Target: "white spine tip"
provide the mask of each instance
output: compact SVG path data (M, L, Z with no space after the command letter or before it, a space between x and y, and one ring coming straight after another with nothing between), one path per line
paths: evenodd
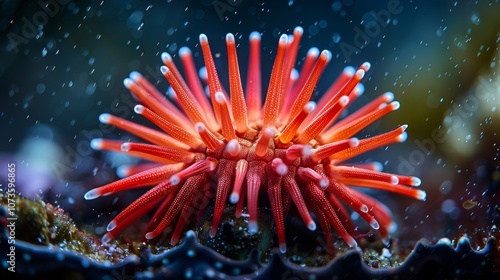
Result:
M368 209L367 205L363 204L362 206L361 204L360 211L364 213L368 213L369 209Z
M205 125L201 122L197 122L195 125L195 128L198 133L203 133L206 129Z
M200 79L204 80L204 81L208 79L208 73L206 67L201 67L198 74L200 78Z
M239 154L240 150L240 146L237 140L235 139L231 139L226 145L225 149L229 154L233 156L237 156Z
M399 179L395 176L391 176L390 179L391 184L396 185L399 183Z
M357 248L358 246L357 241L356 243L355 239L350 236L349 235L346 241L345 239L345 241L351 249L352 248Z
M183 57L191 54L191 50L188 47L184 46L180 48L178 52L179 54L179 56Z
M421 185L421 179L417 177L412 177L411 179L412 183L411 181L412 186L413 186L417 187Z
M332 56L331 52L327 50L323 50L321 53L321 57L319 58L322 58L328 62L330 61Z
M314 47L313 47L309 49L307 53L307 56L310 56L316 58L319 56L320 52L318 48Z
M153 235L153 232L148 232L145 236L146 239L150 240L156 237Z
M130 151L130 143L123 143L120 148L122 148L120 149L124 152L126 152Z
M338 101L341 106L343 107L347 105L349 101L349 97L347 96L343 96L338 100L340 101Z
M250 234L254 234L258 232L258 226L256 221L249 221L248 228Z
M225 98L223 93L221 92L216 92L215 95L215 99L218 104L223 104L225 102Z
M426 192L422 190L418 190L417 195L417 199L422 200L420 201L425 201L426 199Z
M282 176L286 175L288 172L288 166L285 164L281 162L279 165L278 163L274 169L274 170L277 175Z
M353 91L354 94L359 97L360 96L364 93L365 88L363 84L361 83L357 84Z
M405 124L400 127L402 127L405 132L406 130L408 127L408 126L409 125Z
M404 132L398 136L397 141L401 142L402 143L406 141L408 136L407 137L407 133L405 132Z
M286 244L282 243L280 243L279 246L280 252L284 254L285 252L286 254L287 248Z
M94 190L91 190L85 193L84 198L87 200L92 200L99 197L100 196L97 190L93 189Z
M92 149L97 150L101 150L102 146L102 142L103 140L99 138L98 138L91 140L90 145Z
M136 105L135 107L134 105L134 112L137 114L142 114L144 111L144 106L140 105Z
M176 98L176 94L173 88L171 87L169 87L166 92L166 94L170 99L175 100L176 100L177 96Z
M393 110L398 110L400 107L400 103L398 101L394 101L389 104L391 105Z
M372 163L373 165L373 170L375 171L379 171L379 172L383 170L383 164L379 162L374 162Z
M311 145L307 144L303 146L301 152L302 156L307 157L311 156L313 153L313 149Z
M375 218L372 218L371 222L370 220L370 225L373 229L377 230L381 227L380 226L378 222Z
M307 228L311 231L315 231L317 227L316 228L316 223L314 221L310 221L307 226Z
M122 165L118 167L116 173L118 177L123 178L130 176L129 171L129 167L126 165Z
M106 244L112 241L112 237L107 233L106 234L105 233L101 239L101 243L105 243Z
M206 35L202 33L202 34L199 35L199 39L200 43L203 43L208 42L208 39Z
M319 180L319 184L322 189L326 189L329 185L329 180L325 178L323 178Z
M313 101L309 101L304 107L304 111L309 114L309 113L313 112L316 108L316 102Z
M384 93L385 98L387 102L390 102L394 100L394 94L391 92L388 92Z
M349 140L349 146L352 147L356 147L358 146L360 141L359 140L358 138L354 137L350 139Z
M295 26L294 33L294 34L301 35L302 35L304 31L302 27L301 26L297 26L296 28Z
M161 58L162 62L166 63L172 61L172 58L170 54L166 52L164 52L161 54Z
M356 70L355 68L351 66L346 66L348 67L345 67L343 71L345 75L349 76L347 77L351 77L355 74Z
M366 71L370 71L369 70L371 67L371 63L367 62L364 62L361 67Z
M382 109L388 106L387 105L386 103L383 103L379 105L378 109Z
M171 176L169 180L170 184L174 186L180 183L180 179L179 176L175 175L174 175L172 176Z
M99 115L99 121L104 124L108 124L111 118L111 115L107 113L104 113Z
M142 77L142 76L139 72L135 71L133 71L129 74L129 78L135 81L136 81Z
M298 79L300 75L299 71L297 69L293 68L291 71L290 75L290 79L293 81L299 80Z
M109 232L110 231L111 231L116 228L117 224L115 221L111 221L107 226L106 230Z
M124 86L127 88L128 88L134 83L133 80L132 80L129 78L125 78L123 81Z
M275 136L276 131L274 127L268 127L264 130L264 134L265 133L267 137L272 138Z
M286 34L282 34L279 39L279 43L280 45L287 44L288 42L288 35Z
M169 73L169 71L168 67L164 66L161 66L160 69L161 72L164 76L168 71Z
M259 42L261 38L261 34L259 32L255 31L253 32L251 32L249 36L249 40L251 41L255 40L259 40Z
M233 193L230 195L230 199L229 199L232 204L236 204L239 200L239 194L235 193Z
M232 33L228 33L226 36L226 42L229 43L233 43L234 45L235 41L235 38L233 34Z
M357 70L355 74L358 79L362 79L364 77L365 73L366 72L362 69L358 69L360 70Z

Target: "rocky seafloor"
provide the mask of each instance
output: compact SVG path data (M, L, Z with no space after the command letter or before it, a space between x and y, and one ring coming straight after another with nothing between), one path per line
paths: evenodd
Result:
M209 226L203 218L188 232L178 246L165 245L160 241L148 243L119 239L109 243L102 243L99 237L78 228L69 215L62 209L44 201L27 199L16 196L14 201L8 201L7 197L0 198L0 257L2 268L0 275L1 279L31 279L39 278L54 279L245 279L500 279L500 231L495 225L481 233L482 244L472 244L467 235L454 239L443 238L434 244L422 239L413 246L393 243L385 246L377 240L361 242L362 252L338 246L335 259L328 250L305 250L299 246L291 246L285 255L273 248L272 224L261 224L259 234L249 235L239 223L244 223L244 217L240 219L228 218L215 238L207 238L205 227ZM268 213L262 209L263 222Z

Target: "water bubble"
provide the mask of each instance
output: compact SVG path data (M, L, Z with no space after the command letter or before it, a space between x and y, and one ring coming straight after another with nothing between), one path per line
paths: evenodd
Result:
M340 34L335 32L336 33L333 33L332 37L332 41L336 44L340 42L341 38Z
M127 26L131 28L137 28L140 24L142 20L144 15L142 11L137 10L132 13L127 20Z
M315 23L314 25L310 25L308 29L308 30L311 36L312 34L313 36L318 34L319 30L319 28Z
M455 201L452 200L452 199L448 199L444 201L443 202L441 205L441 211L445 213L451 213L453 212L455 207L456 207Z
M88 84L85 90L85 94L88 95L92 95L95 91L97 87L96 83L90 83L92 84Z
M341 7L342 9L342 5L341 1L336 1L332 4L331 9L336 12L340 11Z
M36 87L36 92L39 94L41 94L45 92L46 88L46 87L43 83L39 83Z
M445 195L447 194L452 190L453 186L452 182L450 180L446 180L440 185L439 189L442 194Z
M480 24L480 19L478 14L477 13L473 13L471 16L471 20L473 24L478 25Z

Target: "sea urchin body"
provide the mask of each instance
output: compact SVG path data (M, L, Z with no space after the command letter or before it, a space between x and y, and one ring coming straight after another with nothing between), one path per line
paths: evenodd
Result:
M109 114L101 114L100 121L136 135L150 143L138 143L113 140L95 139L90 143L94 149L124 152L151 162L119 169L119 174L125 178L86 192L85 199L91 199L121 191L149 186L154 186L115 217L108 225L104 240L110 240L133 222L153 209L157 208L147 228L146 239L157 238L169 225L174 227L170 243L177 243L187 222L204 211L208 200L215 196L211 236L216 234L224 208L228 202L236 205L236 217L240 216L245 205L249 215L248 231L256 233L259 193L267 193L274 218L280 250L286 252L284 219L290 207L295 207L309 230L316 230L315 216L330 247L333 242L331 226L349 246L358 246L353 236L355 228L346 207L355 211L386 239L392 219L390 212L383 204L353 187L362 187L389 191L424 200L426 192L412 187L420 184L419 178L381 172L379 163L347 164L348 160L369 150L405 140L406 125L380 135L364 139L352 137L358 132L381 117L399 108L392 93L385 93L352 114L337 122L339 116L363 91L361 80L370 67L370 63L364 63L357 69L347 67L317 103L310 100L318 79L331 58L330 51L309 50L299 73L293 70L303 29L297 26L292 35L281 35L264 104L261 98L260 47L260 34L255 32L250 35L250 48L248 74L245 93L241 82L234 35L226 35L229 79L229 94L222 88L213 60L207 37L202 33L200 40L206 71L201 81L197 74L191 51L184 46L178 53L185 73L185 79L180 73L169 54L163 53L161 71L173 90L172 102L168 100L139 73L134 72L123 82L141 105L135 106L135 112L145 117L162 130L155 130ZM208 86L208 94L203 88L202 81Z

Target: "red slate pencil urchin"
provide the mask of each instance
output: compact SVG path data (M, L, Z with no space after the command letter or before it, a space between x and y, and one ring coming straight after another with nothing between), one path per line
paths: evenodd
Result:
M206 72L202 80L207 84L209 94L205 93L194 64L191 51L186 47L179 49L185 80L168 53L163 53L161 71L173 90L173 102L169 101L139 73L133 71L124 83L141 105L135 106L135 111L159 127L162 131L149 128L109 114L101 114L100 120L144 139L150 144L98 139L91 141L93 149L124 152L152 162L120 169L119 174L124 178L89 191L84 195L87 200L121 191L150 186L154 186L120 213L109 223L103 240L107 241L115 237L126 227L152 209L157 208L147 228L146 239L157 238L168 226L175 226L170 241L176 245L188 220L204 211L211 192L215 192L215 203L211 232L211 237L216 234L226 203L236 204L236 217L240 217L245 202L249 217L248 231L256 233L259 193L267 192L274 219L280 250L286 252L284 218L293 203L309 230L316 230L316 224L310 213L315 215L329 245L333 244L332 227L350 247L356 247L355 228L346 207L355 211L386 239L392 219L390 210L379 201L354 188L359 187L384 190L424 200L426 195L424 191L412 187L421 184L419 178L381 172L381 163L350 164L345 161L370 150L404 140L406 125L380 135L359 140L352 136L375 121L400 107L392 93L385 93L338 122L338 116L364 91L360 81L371 66L365 62L357 69L347 66L317 103L310 101L319 77L331 58L331 53L325 50L320 53L315 47L309 50L299 73L293 69L303 31L302 27L296 27L292 35L281 35L264 104L261 100L260 33L249 34L250 48L247 84L243 90L233 34L226 34L229 80L229 96L221 85L206 35L199 36Z

